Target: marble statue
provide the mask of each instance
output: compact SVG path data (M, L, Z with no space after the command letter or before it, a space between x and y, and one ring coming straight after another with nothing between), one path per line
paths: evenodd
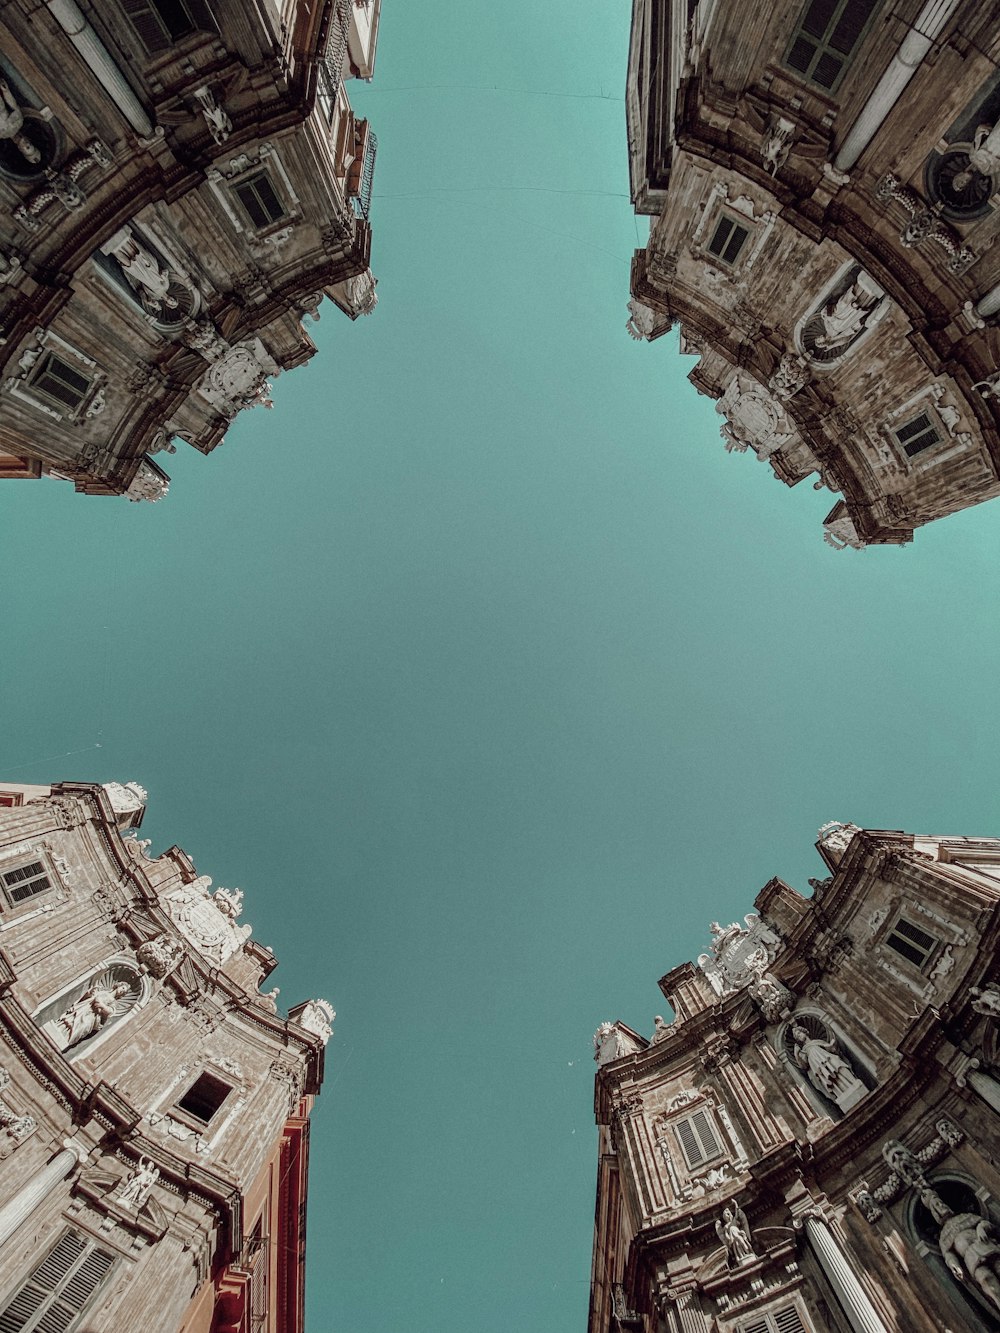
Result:
M57 1026L65 1035L62 1050L68 1050L100 1031L110 1019L122 1012L118 1002L132 990L127 982L119 981L109 985L106 978L101 978L86 989L81 996L56 1019Z
M24 114L7 81L0 77L0 139L9 139L29 164L36 165L41 162L41 154L39 150L24 133Z
M122 1205L137 1209L142 1207L159 1177L160 1172L151 1159L141 1156L138 1164L120 1188L117 1198Z
M792 1057L795 1064L804 1071L812 1085L843 1109L845 1101L856 1101L859 1083L848 1062L838 1051L833 1038L824 1039L812 1034L801 1024L794 1024L791 1030L792 1042Z
M757 1257L753 1249L749 1224L745 1212L734 1203L724 1209L721 1221L716 1221L715 1227L719 1239L726 1249L728 1265L733 1267Z
M992 1018L1000 1018L1000 987L995 983L991 983L983 987L971 987L969 993L972 997L971 1006L974 1011L982 1015Z
M815 337L815 346L825 351L832 351L846 348L863 330L881 299L865 281L863 275L859 274L854 283L839 295L827 301L818 312L824 331Z
M993 1306L1000 1312L1000 1236L991 1221L975 1213L956 1213L946 1204L932 1187L925 1184L920 1191L921 1200L941 1227L938 1243L950 1273L957 1281L970 1280Z
M664 1040L670 1034L671 1028L659 1014L654 1017L654 1029L651 1040L654 1045Z
M152 254L142 246L131 232L126 228L116 234L106 248L117 260L129 282L137 291L144 303L155 310L174 309L179 303L169 295L171 275L168 269L162 268Z

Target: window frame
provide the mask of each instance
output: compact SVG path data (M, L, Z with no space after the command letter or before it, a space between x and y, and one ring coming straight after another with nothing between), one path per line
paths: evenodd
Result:
M872 0L871 10L862 23L849 51L844 53L831 46L830 40L851 4L859 0L834 0L834 10L824 29L822 37L818 37L806 30L804 25L816 0L805 0L785 48L781 61L783 70L819 94L832 97L836 94L871 28L876 16L882 8L881 0ZM813 77L818 64L827 57L841 60L840 68L832 82L826 85ZM798 41L806 41L816 48L805 70L798 69L790 63L791 56Z
M16 912L28 905L33 905L38 898L56 888L49 865L44 857L40 855L31 854L22 861L9 867L0 865L0 913ZM33 891L18 899L12 898L12 890L26 883L34 883L43 878L45 882L45 887ZM22 871L33 870L35 866L39 867L41 873L35 875L29 880L23 878L12 884L8 883L8 878Z
M289 225L293 220L293 214L266 163L262 162L257 164L248 172L229 182L229 190L248 225L248 229L259 235L280 227ZM283 210L280 216L272 218L261 224L256 221L240 192L261 178L265 180L276 201ZM260 203L260 192L255 191L258 203ZM261 209L269 214L270 209Z
M722 1159L731 1160L711 1106L706 1102L687 1113L672 1120L670 1127L687 1169L692 1174L709 1165ZM715 1150L693 1162L681 1131L681 1126L687 1126L701 1151L705 1152L705 1140L700 1128L695 1127L695 1122L698 1116L703 1117L715 1144Z
M711 235L704 247L706 255L730 271L735 271L748 252L747 246L754 238L756 229L752 221L744 215L723 206L715 216ZM712 249L713 245L724 223L730 223L730 229L719 251ZM732 258L725 257L737 230L745 233Z
M212 1069L202 1068L196 1074L185 1086L183 1091L174 1100L167 1113L200 1135L212 1127L223 1108L229 1102L230 1094L236 1091L237 1085L223 1077ZM216 1084L226 1087L226 1091L218 1102L208 1118L204 1119L181 1105L182 1101L188 1096L203 1078L212 1080Z
M65 358L46 346L42 350L37 362L31 369L26 387L39 396L46 402L61 411L74 416L81 410L93 391L96 383L96 377L87 375L78 370ZM53 362L64 368L70 375L84 382L86 386L74 403L69 403L44 387L40 382L46 374L51 372ZM59 375L53 375L54 379L59 380ZM62 382L67 383L64 376Z
M921 405L917 405L912 413L901 423L889 425L895 447L908 464L912 464L933 449L949 440L949 434L937 413L928 401ZM900 437L902 432L916 425L922 417L927 417L928 427L914 438L918 438L932 429L937 437L910 454L905 443Z
M891 949L894 956L924 977L930 972L945 942L911 920L900 910L891 923L887 926L879 943L885 948ZM889 941L895 934L910 948L917 951L921 946L907 935L905 931L898 931L901 923L925 937L929 942L922 959L918 962Z

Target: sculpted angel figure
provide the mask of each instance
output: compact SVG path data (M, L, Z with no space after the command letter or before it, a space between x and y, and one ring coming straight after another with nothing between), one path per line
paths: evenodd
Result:
M0 138L11 140L29 163L38 164L41 160L41 153L23 132L24 116L20 106L9 85L4 79L0 78Z
M128 983L121 981L109 986L98 981L86 989L81 996L57 1018L57 1025L65 1035L63 1049L67 1050L98 1032L118 1011L118 1002L131 991Z
M722 1219L715 1224L717 1235L727 1252L727 1262L731 1268L756 1256L752 1246L750 1228L745 1212L736 1205L735 1200L732 1205L724 1209Z
M792 1027L792 1057L796 1065L805 1071L809 1079L817 1089L835 1101L857 1084L857 1080L849 1064L839 1053L833 1039L824 1039L811 1035L805 1027L797 1024Z
M159 1177L159 1170L150 1158L141 1156L138 1165L121 1188L118 1197L120 1203L138 1208L143 1205Z

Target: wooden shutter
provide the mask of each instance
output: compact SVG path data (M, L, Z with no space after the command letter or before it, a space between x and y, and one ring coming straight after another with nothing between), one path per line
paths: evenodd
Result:
M674 1127L685 1158L689 1167L694 1168L720 1155L722 1151L722 1146L714 1126L710 1112L706 1109L699 1109L689 1116L677 1122Z
M773 1318L776 1333L808 1333L795 1305L791 1304L774 1311Z
M940 436L928 413L924 412L896 431L897 438L908 457L912 457L939 441Z
M709 1112L704 1109L698 1109L692 1117L695 1132L698 1136L703 1152L703 1160L708 1160L719 1155L722 1150L721 1144L716 1132Z
M851 55L858 44L878 4L878 0L809 0L802 13L785 60L786 65L810 81L827 90L832 90L839 81Z
M114 1262L114 1255L71 1229L63 1235L0 1314L0 1333L66 1333L97 1291Z
M172 44L169 36L151 0L121 0L123 10L136 32L147 52L152 55L168 50Z

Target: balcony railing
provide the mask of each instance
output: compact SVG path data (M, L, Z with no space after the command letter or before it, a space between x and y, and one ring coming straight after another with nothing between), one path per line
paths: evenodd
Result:
M336 99L343 79L343 74L347 58L349 35L351 0L339 0L332 17L329 37L320 67L320 76L325 94L332 101Z
M351 202L356 216L367 221L370 215L377 143L377 138L367 121L358 122L358 130L364 125L364 140L363 157L358 184L351 197Z

